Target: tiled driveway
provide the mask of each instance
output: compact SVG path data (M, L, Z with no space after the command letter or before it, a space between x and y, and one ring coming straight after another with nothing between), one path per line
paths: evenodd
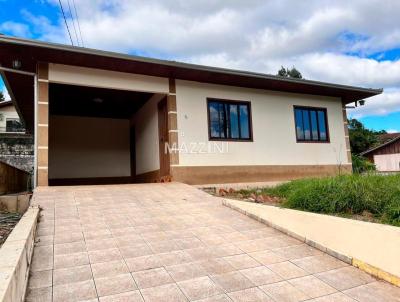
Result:
M221 205L220 200L189 186L174 183L162 184L42 188L34 194L35 202L43 207L41 215L26 301L102 301L219 301L301 301L328 302L400 301L400 289L383 282L377 281L368 275L279 232Z

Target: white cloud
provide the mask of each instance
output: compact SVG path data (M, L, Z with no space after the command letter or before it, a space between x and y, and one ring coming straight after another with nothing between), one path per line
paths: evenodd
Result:
M388 129L387 132L390 133L396 133L400 132L399 130L395 129Z
M7 21L0 24L0 32L4 31L16 36L25 37L31 36L30 35L29 25L25 24L11 21Z

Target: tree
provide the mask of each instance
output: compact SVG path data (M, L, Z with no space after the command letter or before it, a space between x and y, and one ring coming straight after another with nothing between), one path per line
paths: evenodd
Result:
M348 119L349 136L350 140L351 150L353 154L359 154L379 144L378 136L387 132L383 130L381 131L376 131L365 128L365 127L361 122L356 119Z
M301 73L293 66L291 69L281 66L281 68L278 72L277 75L283 77L297 78L301 79L303 78Z
M0 91L0 102L6 101L5 100L5 99L4 95L2 91Z

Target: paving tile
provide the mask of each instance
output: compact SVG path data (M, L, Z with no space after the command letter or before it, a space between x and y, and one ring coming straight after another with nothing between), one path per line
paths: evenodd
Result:
M283 280L280 276L264 266L260 266L258 267L250 268L242 270L239 271L254 284L257 286L273 283L278 282Z
M258 239L254 240L240 241L235 243L233 243L246 253L248 253L260 251L267 250L272 248L269 244L268 242L264 241L264 239Z
M132 274L125 274L109 277L99 278L95 279L95 283L97 291L99 297L104 296L112 295L135 290L138 289L131 275Z
M55 286L53 288L53 300L58 302L81 301L97 298L95 287L93 280L86 281L73 283L71 283Z
M117 248L117 245L114 239L112 238L109 238L105 239L96 239L86 240L86 243L85 241L87 251L105 250L106 249Z
M51 245L51 247L54 243L54 236L52 235L46 235L42 236L37 236L35 239L35 246L44 246Z
M321 297L309 300L307 301L312 302L358 302L342 293L338 292L339 293L336 293Z
M95 239L103 239L112 237L110 230L106 229L95 229L97 230L84 231L83 234L86 240Z
M94 263L105 262L121 260L122 258L120 251L116 248L110 248L112 249L97 250L88 252L90 263Z
M350 266L349 267L345 267L325 272L316 274L315 276L336 289L341 291L347 289L359 286L368 283L374 282L376 280L366 273L354 267Z
M135 272L132 273L133 276L140 289L158 286L161 285L174 282L173 280L168 273L164 268L154 268L156 269L151 269L143 271Z
M175 243L182 249L189 249L193 248L204 247L205 245L202 241L195 237L185 237L187 238L183 238L175 240Z
M219 258L219 257L223 257L237 255L242 254L243 252L241 249L236 246L232 244L223 244L225 245L214 246L211 252L215 258L216 257Z
M289 260L297 259L306 257L311 256L320 255L324 254L322 252L310 246L305 244L291 246L272 250L274 251L273 252L282 257Z
M182 292L175 283L171 283L173 284L169 284L143 289L142 288L141 292L144 298L145 302L181 302L188 301Z
M52 289L51 287L48 287L44 288L28 288L27 291L26 295L25 302L52 302Z
M135 290L135 291L126 292L124 293L118 294L102 297L99 298L100 302L142 302L144 301L141 294L140 294L139 290Z
M286 262L283 262L267 265L266 266L273 271L285 279L290 279L304 276L309 275L309 273L301 268L292 263L288 261L284 261Z
M92 273L90 266L91 265L85 265L81 266L77 266L69 268L59 269L54 270L53 273L53 285L58 285L76 282L89 280L93 278Z
M55 244L54 247L54 254L57 255L62 255L75 253L86 252L86 246L84 241L78 241L76 242L60 244Z
M362 302L379 302L383 301L388 302L398 302L400 295L400 288L393 286L381 281L378 281L364 285L363 285L350 289L344 291L343 293L356 300Z
M212 258L214 257L213 251L214 250L206 247L198 247L200 248L186 249L185 252L188 253L196 262L196 260L200 260Z
M153 252L147 244L138 244L136 245L124 246L119 248L119 250L123 258L133 258L137 257L142 256L153 254Z
M86 252L81 252L83 253L78 253L62 255L56 255L54 258L54 269L58 269L77 266L81 266L84 265L89 264L89 260L88 255Z
M139 236L135 234L129 234L127 235L114 237L114 239L118 247L122 248L123 247L136 246L141 245L145 245L146 243L144 239Z
M289 260L285 257L277 254L272 251L260 251L258 252L254 252L249 254L251 257L255 259L259 262L264 265L267 265L282 262Z
M297 302L306 300L310 298L309 296L286 281L275 283L267 285L259 286L268 296L272 297L274 301L279 302Z
M210 297L224 293L223 289L215 284L208 276L197 278L179 282L177 283L180 288L189 300L198 300L204 298Z
M30 272L29 282L28 284L28 288L38 288L51 287L52 285L52 270L48 270L46 271L42 271Z
M232 302L232 300L225 294L221 294L223 295L218 295L202 299L198 300L195 301L197 302Z
M91 266L94 278L108 277L115 276L121 274L129 273L129 270L124 261L120 260L122 261L116 261L106 262L91 264Z
M54 237L54 243L57 244L74 242L78 241L82 241L84 240L83 233L81 232L64 232L60 234L56 234Z
M235 272L230 272L222 274L214 275L211 276L212 280L218 285L223 288L226 292L229 292L241 290L255 286L252 282L239 272L237 271L233 271Z
M211 259L203 260L198 262L203 269L208 273L206 274L220 274L230 272L235 270L235 268L222 258L213 258L215 259Z
M330 270L346 266L348 266L349 265L335 258L325 254L322 255L318 256L312 256L299 259L292 260L293 263L307 271L313 274Z
M309 297L314 298L327 295L336 292L336 289L333 288L327 284L320 280L314 276L304 276L306 277L295 278L297 279L292 279L288 281L290 283L300 290L307 294Z
M133 272L145 270L156 268L163 266L160 260L158 255L148 255L144 256L125 259L126 264L127 264L130 271L131 272Z
M176 251L168 253L157 254L156 256L159 257L160 263L164 266L168 266L186 263L191 262L193 262L193 258L186 251Z
M177 251L181 249L174 241L166 240L167 241L162 241L151 243L149 243L149 245L152 251L156 254L161 253L165 253L175 251Z
M165 267L165 268L173 279L177 282L204 276L207 275L207 274L203 267L201 266L197 263L187 263L185 264L181 264L170 266Z
M53 269L53 247L51 246L37 246L39 247L35 247L32 259L31 267L31 271L41 271Z
M234 302L273 302L273 300L269 297L262 291L259 289L255 287L251 288L229 293L228 295L233 301Z
M252 267L255 267L260 265L260 263L253 259L253 258L246 254L239 254L241 255L237 255L225 257L223 259L225 260L237 270L244 269Z

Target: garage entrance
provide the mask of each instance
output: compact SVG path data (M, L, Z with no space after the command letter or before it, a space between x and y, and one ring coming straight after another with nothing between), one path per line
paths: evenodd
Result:
M158 181L163 174L169 173L164 169L160 169L160 164L168 155L161 151L159 142L164 139L163 133L165 126L160 114L160 110L166 114L166 107L162 109L167 95L143 92L98 88L50 83L49 91L49 185L77 185L146 182Z

